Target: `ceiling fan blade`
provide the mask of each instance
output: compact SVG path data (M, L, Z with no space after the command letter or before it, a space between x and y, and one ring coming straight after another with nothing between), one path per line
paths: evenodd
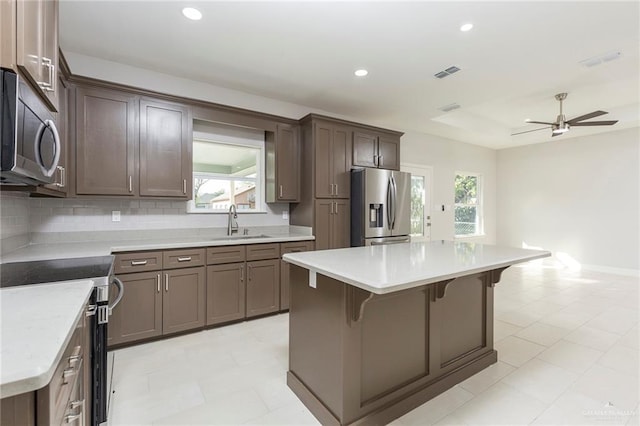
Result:
M528 124L543 124L548 125L550 126L555 124L556 123L545 122L537 121L533 121L529 120L531 121L524 121Z
M603 115L608 114L608 112L607 112L599 110L577 117L573 118L567 121L570 125L574 125L574 123Z
M514 133L510 135L512 136L518 135L526 133L534 132L542 130L548 129L551 127L546 127L542 128L531 130L520 132Z
M619 120L610 120L608 121L597 121L573 123L569 125L571 125L571 127L582 126L599 126L612 125L616 124Z

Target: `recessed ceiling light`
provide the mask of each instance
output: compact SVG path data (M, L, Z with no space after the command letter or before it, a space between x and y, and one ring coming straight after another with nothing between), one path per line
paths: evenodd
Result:
M363 77L367 75L368 75L368 71L365 69L359 69L355 71L354 74L359 77Z
M463 24L460 28L460 31L465 32L469 31L473 28L473 24L469 23L465 23L467 24Z
M202 13L198 10L194 8L188 7L182 9L182 11L183 15L189 19L194 20L200 20L202 17Z

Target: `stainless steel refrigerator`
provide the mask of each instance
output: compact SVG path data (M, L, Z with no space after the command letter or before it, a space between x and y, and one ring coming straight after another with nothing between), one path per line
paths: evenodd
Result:
M380 169L366 168L351 170L351 246L357 246L387 244L410 242L410 195L411 177L410 173Z

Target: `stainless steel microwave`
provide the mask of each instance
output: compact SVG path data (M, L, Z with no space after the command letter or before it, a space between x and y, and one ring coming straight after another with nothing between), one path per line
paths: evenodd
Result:
M1 97L0 110L1 162L0 183L15 185L42 185L54 182L61 151L60 139L55 123L55 118L44 103L25 81L14 72L2 69L0 93Z

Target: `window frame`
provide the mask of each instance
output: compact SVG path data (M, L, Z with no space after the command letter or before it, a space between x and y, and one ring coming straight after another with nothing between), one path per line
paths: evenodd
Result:
M255 180L256 186L256 209L238 209L237 214L260 214L267 213L267 209L265 195L266 178L265 171L265 145L264 141L260 141L215 134L193 131L193 141L207 142L222 145L227 145L257 149L256 178L251 178L213 173L192 171L191 175L192 183L192 197L187 204L187 213L192 214L228 214L228 209L198 209L195 205L195 178L200 177L215 178L220 180L235 181L240 181Z
M453 206L454 224L454 239L462 239L482 237L485 236L484 227L484 206L483 199L484 187L483 173L474 172L456 171L454 178L454 202ZM455 181L458 176L467 177L476 177L476 203L455 203ZM476 207L476 232L472 234L456 234L456 226L455 213L458 207Z

